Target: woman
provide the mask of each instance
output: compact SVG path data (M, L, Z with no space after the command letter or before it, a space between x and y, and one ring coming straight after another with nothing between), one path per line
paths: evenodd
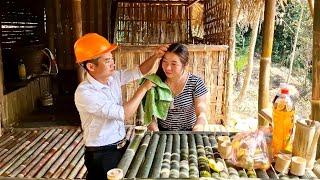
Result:
M187 70L189 54L187 47L184 45L179 43L175 43L170 45L160 62L160 64L156 74L169 86L174 96L174 100L171 105L167 116L166 120L160 120L154 121L148 126L149 130L156 131L160 130L169 131L175 130L182 131L199 131L203 130L204 125L207 124L206 113L207 106L206 101L206 95L208 91L202 79L188 72Z

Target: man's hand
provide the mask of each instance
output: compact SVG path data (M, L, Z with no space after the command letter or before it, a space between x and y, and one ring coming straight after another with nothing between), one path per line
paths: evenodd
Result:
M156 86L154 83L149 80L146 79L141 86L143 88L147 91L151 89L151 88Z
M170 46L168 45L164 45L160 46L155 50L154 55L156 58L160 58L163 57L163 56L167 50L167 48Z

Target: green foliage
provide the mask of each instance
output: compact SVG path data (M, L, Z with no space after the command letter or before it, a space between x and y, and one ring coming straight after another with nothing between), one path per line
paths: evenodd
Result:
M235 68L238 73L243 71L247 64L248 60L248 53L246 54L244 54L236 58L235 64Z
M237 73L242 72L247 64L248 58L248 49L250 41L250 36L251 32L250 31L246 32L240 32L240 30L238 26L236 31L241 33L236 33L236 51L235 68Z
M302 7L304 11L302 22L299 34L293 68L310 68L311 61L312 57L312 19L310 15L310 10L308 9L308 5L306 1L302 1L302 5L299 1L288 1L283 7L279 6L277 7L277 11L275 28L273 44L272 63L277 63L289 67L290 62L289 62L293 47L294 42L295 34L299 20L301 9ZM237 37L236 56L239 60L243 54L244 56L244 49L247 47L250 40L250 28L248 32L244 33L237 29L236 39ZM261 55L262 47L262 39L263 33L261 29L258 35L255 51Z

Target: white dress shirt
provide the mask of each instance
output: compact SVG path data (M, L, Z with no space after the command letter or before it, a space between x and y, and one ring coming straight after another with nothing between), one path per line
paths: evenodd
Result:
M143 76L138 66L137 68L129 70L124 70L116 71L108 80L107 84L103 84L94 79L88 72L87 77L77 88L75 94L75 104L79 112L83 131L83 138L86 146L102 146L114 143L124 138L125 137L124 114L123 102L122 101L121 86L129 82L142 78Z

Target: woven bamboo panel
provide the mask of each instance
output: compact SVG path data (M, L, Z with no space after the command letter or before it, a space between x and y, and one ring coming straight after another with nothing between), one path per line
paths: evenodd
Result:
M208 117L209 123L214 123L215 121L224 120L225 94L225 77L226 59L227 53L226 55L227 46L205 45L187 45L190 54L189 59L189 72L199 76L203 79L208 90L207 102L209 106L208 109ZM141 63L147 58L151 56L155 46L120 46L115 53L116 68L119 69L130 68L138 66ZM122 91L123 99L128 101L133 95L138 86L138 82L136 81L123 87ZM135 118L126 121L126 124L135 124ZM154 72L157 70L155 68Z
M3 115L2 113L4 127L9 127L15 124L17 124L22 117L31 112L35 109L37 105L37 101L44 91L48 91L49 90L50 82L50 78L48 77L38 77L40 78L36 78L30 82L24 87L3 96Z
M189 9L187 8L188 2L187 0L183 1L154 1L151 0L147 1L137 1L133 2L127 1L118 1L116 32L115 36L117 42L121 44L141 45L150 44L157 44L177 42L188 42L190 39L189 30L190 32L190 24Z
M204 37L205 41L209 44L214 44L221 45L228 44L229 40L230 14L230 2L225 0L205 0L204 17L204 30L205 34Z

